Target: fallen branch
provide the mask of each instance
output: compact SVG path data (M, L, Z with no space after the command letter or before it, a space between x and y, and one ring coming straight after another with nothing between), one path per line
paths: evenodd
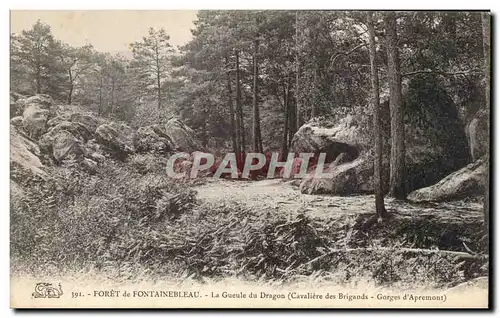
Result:
M319 260L331 255L339 253L367 252L373 252L382 251L398 253L404 253L427 254L425 255L434 254L443 254L455 256L461 259L466 259L481 260L486 259L490 256L486 254L482 255L475 255L464 252L453 251L443 250L421 249L413 248L394 248L379 247L375 248L358 248L336 249L332 249L327 253L320 256L302 265L308 265L314 263Z
M417 71L416 71L405 73L401 75L403 77L415 75L420 74L436 74L446 76L453 76L462 75L466 76L471 75L478 75L483 74L477 70L465 71L452 72L448 72L432 70L419 70Z

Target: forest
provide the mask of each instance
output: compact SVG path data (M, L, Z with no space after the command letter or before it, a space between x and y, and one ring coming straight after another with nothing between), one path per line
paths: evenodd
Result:
M11 131L11 249L19 271L34 272L40 258L68 268L112 269L113 275L165 275L203 279L229 277L291 281L301 276L344 284L368 275L377 284L417 284L444 288L488 276L489 251L490 15L484 12L434 11L262 11L201 10L197 15L189 42L178 47L172 46L168 30L152 26L143 38L129 44L129 51L114 55L96 50L91 43L77 48L57 39L49 25L39 19L30 29L11 35L10 51ZM198 179L173 182L164 173L166 159L177 151L213 153L219 159L227 153L277 153L282 160L287 153L326 153L326 164L334 173L333 178L283 178L279 171L273 180L266 180L267 166L252 175L251 180L208 180L212 169ZM192 167L192 159L176 168ZM73 233L88 233L75 238Z

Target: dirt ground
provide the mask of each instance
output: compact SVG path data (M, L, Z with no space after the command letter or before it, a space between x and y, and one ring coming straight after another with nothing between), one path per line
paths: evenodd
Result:
M285 181L278 179L255 181L238 181L222 179L218 180L208 179L207 183L194 187L198 192L198 199L216 202L238 202L249 208L264 209L271 209L279 213L295 213L300 210L305 211L307 215L316 218L336 218L342 215L344 216L369 213L375 213L375 200L373 195L338 196L302 194L292 181ZM482 217L482 202L472 201L457 201L445 203L432 203L420 204L405 202L397 202L390 198L386 198L385 201L388 211L407 216L420 216L445 217L451 221L467 218L477 219Z

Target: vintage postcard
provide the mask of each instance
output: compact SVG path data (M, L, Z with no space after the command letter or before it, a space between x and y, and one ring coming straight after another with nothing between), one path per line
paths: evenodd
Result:
M490 55L490 11L341 11L335 10L81 11L10 11L10 305L16 308L489 308L490 242Z

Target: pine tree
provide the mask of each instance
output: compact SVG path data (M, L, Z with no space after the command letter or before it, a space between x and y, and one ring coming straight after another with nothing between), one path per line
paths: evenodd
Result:
M402 98L401 79L399 53L397 45L397 27L396 16L394 12L387 12L384 17L386 32L386 40L388 67L388 73L390 93L390 98L391 134L390 180L390 195L397 199L403 200L406 198L405 179L405 152L404 135L405 135Z
M165 84L169 76L170 69L169 64L169 60L174 50L169 42L170 37L163 28L158 30L150 28L147 36L143 37L142 41L132 43L131 46L134 58L132 65L136 72L137 76L137 80L142 81L141 86L153 95L157 102L158 110L162 109L164 94L165 96Z
M381 119L380 118L380 107L378 70L376 60L376 46L374 22L373 19L372 12L367 12L367 23L369 38L370 65L371 73L371 97L373 113L373 134L375 142L374 145L374 182L376 213L381 218L385 218L387 214L384 204L384 200L382 188L382 178L381 174L382 166L382 155L383 151Z
M23 67L15 67L16 71L14 74L21 74L20 76L26 80L31 88L31 94L45 93L50 94L55 98L59 97L65 89L62 86L65 75L60 62L57 58L60 49L60 45L53 37L50 26L38 20L30 30L22 31L20 35L13 35L11 38L12 44L11 59L13 65L23 65Z

